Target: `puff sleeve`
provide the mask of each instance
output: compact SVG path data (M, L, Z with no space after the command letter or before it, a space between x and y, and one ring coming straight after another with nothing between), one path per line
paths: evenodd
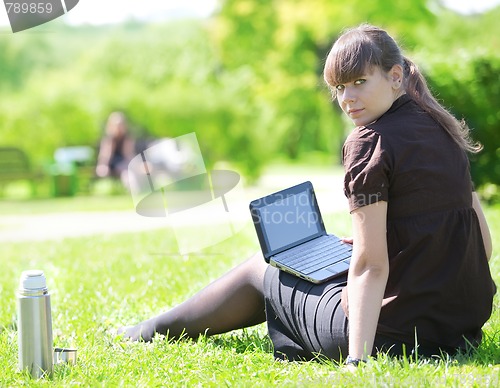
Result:
M344 184L344 193L348 200L350 212L367 205L373 204L379 201L388 201L391 165L389 154L385 148L380 134L367 128L361 127L354 130L347 139L342 150L342 156L345 173Z

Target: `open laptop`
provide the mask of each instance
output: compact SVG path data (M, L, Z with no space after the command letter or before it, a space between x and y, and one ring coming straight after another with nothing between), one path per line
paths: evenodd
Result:
M250 203L250 211L264 257L267 262L282 270L314 283L320 283L340 275L348 271L352 250L352 246L343 242L337 237L326 232L311 181L308 181L300 184L255 200Z

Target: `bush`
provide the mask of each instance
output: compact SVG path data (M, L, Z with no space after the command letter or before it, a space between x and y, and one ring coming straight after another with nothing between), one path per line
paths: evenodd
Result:
M480 153L471 156L471 170L474 183L479 189L489 184L500 185L500 164L497 160L500 156L500 111L497 106L500 99L500 83L498 77L500 73L500 56L492 51L473 55L468 55L464 53L458 58L437 58L432 63L428 62L426 74L431 88L437 92L437 96L452 112L458 118L464 118L472 130L473 139L480 142L484 148Z

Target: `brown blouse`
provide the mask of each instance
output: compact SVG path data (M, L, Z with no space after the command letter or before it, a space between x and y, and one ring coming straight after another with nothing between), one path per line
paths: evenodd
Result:
M343 162L346 174L344 190L351 210L383 200L388 202L387 235L390 268L377 333L403 341L413 343L416 337L419 343L429 346L464 348L467 342L478 343L481 339L481 328L491 314L495 287L489 269L477 216L472 206L472 187L467 156L443 129L408 96L404 95L394 102L393 106L380 118L370 125L356 128L347 139L343 148Z

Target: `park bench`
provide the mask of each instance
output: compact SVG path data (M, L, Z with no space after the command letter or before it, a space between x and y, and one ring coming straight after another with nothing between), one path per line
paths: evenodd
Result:
M36 194L36 182L42 178L41 173L34 170L31 165L28 157L24 151L16 147L0 147L0 195L3 195L5 187L11 182L20 181L25 181L29 182L31 186L32 194Z
M57 148L54 153L54 159L55 163L51 166L50 173L53 177L53 193L55 196L66 195L73 195L79 192L85 192L90 193L92 183L95 178L95 150L89 146L69 146Z

